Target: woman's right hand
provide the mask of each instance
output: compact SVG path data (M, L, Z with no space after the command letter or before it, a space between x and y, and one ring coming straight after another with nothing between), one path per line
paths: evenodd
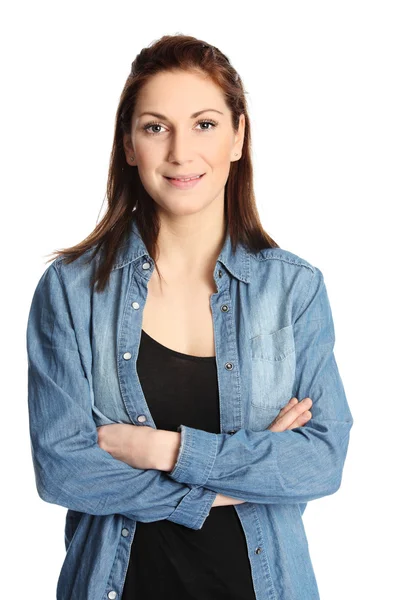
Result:
M312 413L308 410L312 407L312 400L308 397L299 402L297 398L293 397L289 401L280 411L277 416L267 428L267 429L275 432L279 432L291 429L305 425L312 417Z

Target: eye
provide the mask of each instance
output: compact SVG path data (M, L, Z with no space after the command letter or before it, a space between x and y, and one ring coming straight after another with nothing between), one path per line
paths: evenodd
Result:
M203 124L211 125L211 127L205 128L200 128L201 131L210 131L218 126L217 122L211 119L203 119L196 122L196 125ZM154 127L163 127L159 122L153 121L143 126L143 130L147 132L150 135L159 135L160 132L150 131Z
M197 122L197 124L207 124L212 125L212 127L205 129L202 130L204 131L208 131L215 128L218 125L217 122L216 122L212 120L205 120L205 119Z
M157 135L158 133L159 132L150 131L151 128L156 127L162 127L162 125L156 122L152 122L148 124L144 126L143 125L143 130L150 134L151 135Z

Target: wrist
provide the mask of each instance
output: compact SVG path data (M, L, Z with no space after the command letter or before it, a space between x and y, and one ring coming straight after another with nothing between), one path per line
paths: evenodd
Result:
M217 494L211 507L224 506L241 504L247 502L244 500L238 499L223 495L224 494L217 493Z
M153 456L154 468L162 471L171 472L173 469L177 461L181 442L181 433L165 430L154 430L157 435L155 436L153 448L154 452Z

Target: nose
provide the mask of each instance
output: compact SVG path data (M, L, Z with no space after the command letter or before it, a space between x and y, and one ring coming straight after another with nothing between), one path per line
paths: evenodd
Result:
M168 150L168 160L182 164L191 157L196 143L193 137L194 133L190 130L183 130L176 131L172 134L170 144Z

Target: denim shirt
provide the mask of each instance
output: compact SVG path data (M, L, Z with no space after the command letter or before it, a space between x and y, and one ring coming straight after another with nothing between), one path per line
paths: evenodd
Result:
M116 422L156 428L140 384L136 367L147 288L154 266L133 219L128 241L119 248L106 291L95 293L89 283L100 253L88 262L93 248L68 266L60 256L45 269L34 292L27 323L29 425L32 455L37 491L42 500L67 508L64 536L66 553L57 584L57 600L111 600L121 598L137 521L148 522L166 519L197 531L206 520L217 493L246 501L234 506L245 534L256 600L318 600L319 594L302 518L307 502L334 493L339 489L353 421L334 354L335 333L330 305L322 272L303 258L283 248L268 248L251 253L241 243L234 253L228 232L213 272L217 292L210 295L220 404L220 434L212 433L180 424L181 441L177 460L171 472L136 468L116 459L98 445L97 427ZM303 426L277 433L266 428L292 396L312 398L312 418Z

